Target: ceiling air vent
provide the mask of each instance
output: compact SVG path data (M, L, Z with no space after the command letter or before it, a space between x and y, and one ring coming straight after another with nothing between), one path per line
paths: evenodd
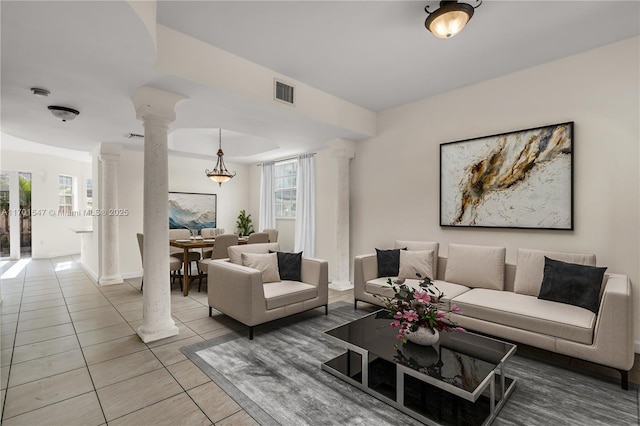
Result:
M294 105L294 87L276 79L274 79L274 99L286 103L290 105Z

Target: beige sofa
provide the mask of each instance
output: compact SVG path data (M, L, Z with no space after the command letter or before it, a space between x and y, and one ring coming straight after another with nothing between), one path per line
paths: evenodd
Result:
M303 257L301 264L301 281L280 281L263 283L263 276L260 270L242 265L242 253L266 254L279 249L279 243L262 243L256 244L234 246L228 247L229 258L209 261L208 270L208 291L209 317L214 309L233 318L249 327L249 338L253 339L254 326L318 307L324 306L326 315L328 311L328 262L324 260Z
M571 263L596 266L596 255L518 249L516 265L505 264L505 247L491 247L450 244L447 258L438 256L438 243L396 241L396 247L411 250L434 250L435 254L432 266L435 278L434 283L445 295L440 308L448 311L453 302L461 309L462 314L449 313L450 318L462 327L614 368L620 371L622 387L628 389L628 373L634 363L632 298L630 281L625 274L606 273L597 314L585 308L538 298L544 271L545 257ZM378 277L376 254L356 256L354 263L354 287L355 307L359 301L382 305L381 300L374 294L390 296L386 277ZM407 279L405 283L413 287L418 286L419 280Z

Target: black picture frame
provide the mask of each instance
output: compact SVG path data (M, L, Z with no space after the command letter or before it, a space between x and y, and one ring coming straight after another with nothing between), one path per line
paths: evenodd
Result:
M445 227L573 230L573 177L574 121L566 122L440 144L440 226Z

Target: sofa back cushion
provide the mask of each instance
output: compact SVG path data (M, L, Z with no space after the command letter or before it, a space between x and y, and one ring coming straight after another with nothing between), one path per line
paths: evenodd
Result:
M438 258L439 242L414 241L398 240L395 243L395 248L406 248L411 251L433 251L433 257L431 267L431 271L433 275L432 279L436 279L437 273L438 262Z
M423 279L427 277L432 280L437 279L433 272L434 256L434 250L400 250L399 268L398 279Z
M232 246L228 248L229 259L231 263L242 265L242 253L249 253L268 254L269 250L274 251L279 251L279 243L260 243L256 244L251 244Z
M504 278L506 247L500 247L478 246L454 244L449 244L448 256L445 273L445 281L470 287L500 290L504 290Z
M516 269L514 283L514 292L516 293L529 295L537 297L539 295L544 273L545 260L545 256L551 259L569 263L591 266L596 266L596 258L595 254L589 254L571 253L548 251L524 249L518 249Z

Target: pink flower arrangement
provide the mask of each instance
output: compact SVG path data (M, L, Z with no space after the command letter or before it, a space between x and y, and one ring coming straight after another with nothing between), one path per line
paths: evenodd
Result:
M382 299L392 321L389 326L398 329L397 339L406 342L405 334L407 331L414 332L420 327L427 327L443 331L455 330L466 331L462 328L457 326L447 318L447 313L438 310L437 307L444 294L428 280L420 282L421 288L415 289L403 284L395 285L389 277L388 282L394 292L394 297L377 296ZM451 312L460 314L461 312L457 305L451 304Z

